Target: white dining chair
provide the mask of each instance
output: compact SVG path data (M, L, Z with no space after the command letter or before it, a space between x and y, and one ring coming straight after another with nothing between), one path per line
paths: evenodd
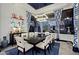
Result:
M30 49L34 46L30 44L26 41L24 41L24 39L22 37L16 36L15 39L17 43L18 55L20 50L24 55L26 51L30 50Z
M50 40L49 41L50 36L47 36L45 40L44 41L37 44L36 47L37 47L43 50L45 55L46 55L46 51L49 46ZM49 50L48 49L48 51L49 51Z
M49 42L50 40L49 47L51 51L52 47L53 46L54 46L55 41L55 37L54 36L50 34L49 37L50 35Z

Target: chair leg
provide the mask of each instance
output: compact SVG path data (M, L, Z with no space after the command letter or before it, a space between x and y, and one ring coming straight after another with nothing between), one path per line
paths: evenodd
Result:
M33 56L34 51L32 48L32 54Z
M17 55L19 55L19 51L18 49Z
M46 55L46 49L44 49L44 55Z
M35 49L35 53L37 56L37 49Z
M51 44L49 44L49 48L51 51L52 46L51 48Z
M17 51L18 49L17 55L19 55L18 45L17 47Z
M48 47L48 52L50 55L50 47Z
M35 48L35 52L36 56L38 52L39 54L40 52L38 48Z
M33 47L32 53L34 56L35 52L35 47Z
M25 47L23 50L23 54L25 55Z

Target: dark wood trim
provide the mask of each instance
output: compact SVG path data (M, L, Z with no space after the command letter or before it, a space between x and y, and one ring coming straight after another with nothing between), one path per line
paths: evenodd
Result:
M73 44L73 42L64 40L55 40L58 41L67 42L71 42L69 43Z
M25 48L23 48L23 53L25 56Z
M47 50L48 50L48 51L50 55L50 51L51 47L49 46Z
M55 39L58 41L61 39L57 38Z
M18 49L17 55L19 55L19 51Z

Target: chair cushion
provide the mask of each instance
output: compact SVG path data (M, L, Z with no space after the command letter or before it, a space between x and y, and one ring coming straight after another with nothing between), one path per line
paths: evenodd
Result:
M25 48L25 52L26 51L32 48L34 46L30 44L26 41L23 41L25 40L21 37L17 37L15 38L17 42L18 47L19 45L18 49L23 52L23 48Z
M36 47L43 49L44 49L45 45L46 46L46 50L47 49L49 45L45 43L41 42L37 44Z
M24 47L23 47L19 45L20 47L17 48L22 52L23 52L23 48L25 48L25 51L27 51L33 47L34 46L26 42L25 43Z
M29 44L26 44L25 49L25 51L27 51L32 48L33 48L33 45Z

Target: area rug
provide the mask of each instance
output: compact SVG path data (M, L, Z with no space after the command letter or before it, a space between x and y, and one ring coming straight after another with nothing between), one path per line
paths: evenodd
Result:
M51 51L50 49L50 53L47 52L46 55L58 55L59 53L60 43L54 43L54 46L53 44ZM17 48L13 48L4 52L8 55L17 55L17 51L18 52ZM42 50L40 50L40 53L36 53L36 54L35 53L33 54L32 51L34 49L30 49L30 50L26 52L26 55L38 55L44 55L44 54ZM20 51L19 55L23 55Z

